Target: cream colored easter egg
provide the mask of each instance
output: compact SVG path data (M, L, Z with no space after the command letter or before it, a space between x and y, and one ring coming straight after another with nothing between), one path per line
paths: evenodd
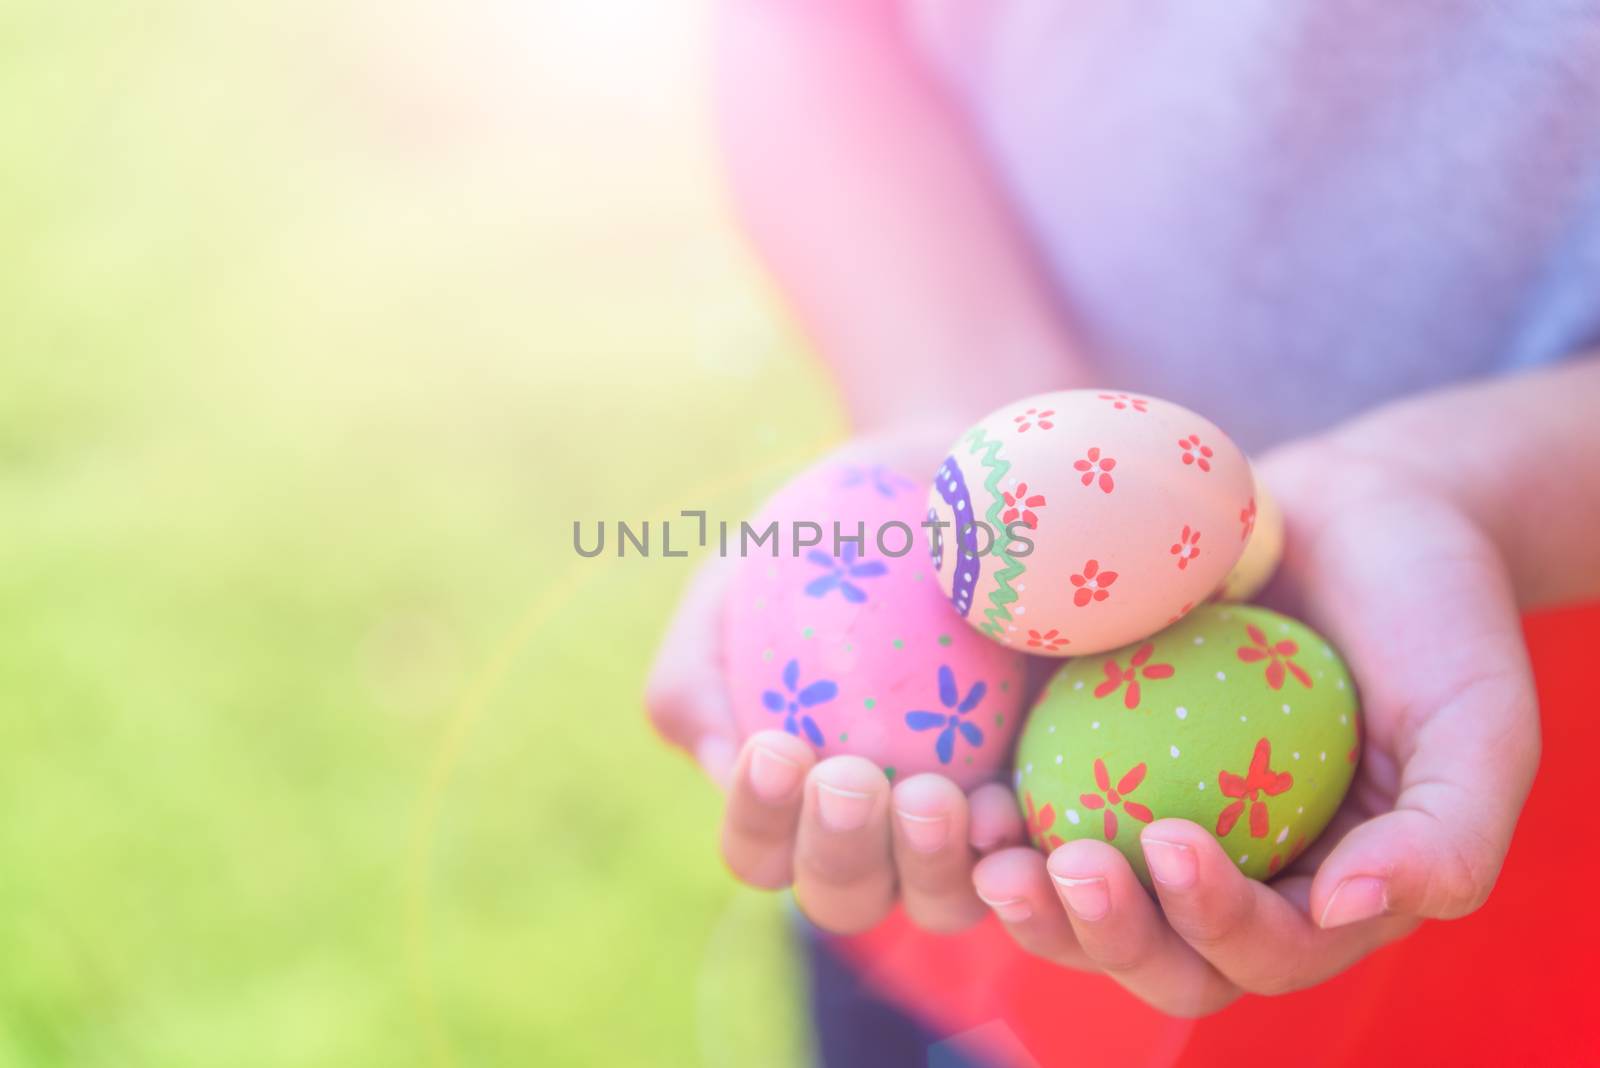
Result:
M962 618L992 639L1029 653L1061 657L1098 652L1150 635L1213 595L1244 549L1240 520L1254 494L1252 471L1242 453L1217 426L1187 408L1154 398L1093 389L1038 395L998 409L959 438L937 474L929 499L934 557L941 586Z

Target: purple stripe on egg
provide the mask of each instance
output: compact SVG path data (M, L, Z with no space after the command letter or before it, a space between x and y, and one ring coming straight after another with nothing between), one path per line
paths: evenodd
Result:
M936 487L941 497L952 510L954 517L954 540L957 549L950 598L960 615L965 618L970 611L978 578L978 542L970 495L963 475L954 456L947 456L936 476Z

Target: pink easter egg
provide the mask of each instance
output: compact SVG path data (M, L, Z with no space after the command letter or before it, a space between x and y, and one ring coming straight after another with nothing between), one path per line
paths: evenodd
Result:
M826 460L799 475L767 502L750 526L760 532L776 520L780 539L739 558L724 605L725 681L743 733L782 728L812 743L821 758L844 753L862 755L883 767L891 779L925 771L943 773L965 789L1002 775L1020 719L1026 658L981 637L962 623L938 585L926 548L921 480L860 457ZM798 544L811 538L810 522L821 527L820 544Z
M1038 395L997 410L960 437L938 472L929 500L934 527L934 554L940 586L969 624L997 642L1032 653L1063 657L1099 652L1139 640L1174 622L1215 592L1244 549L1240 519L1254 493L1252 472L1243 454L1213 423L1175 403L1113 391L1075 390Z

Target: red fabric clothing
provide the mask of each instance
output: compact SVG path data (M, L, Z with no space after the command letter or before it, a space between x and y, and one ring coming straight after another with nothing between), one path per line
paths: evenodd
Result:
M1104 977L1057 969L1020 952L993 918L959 937L939 937L916 930L899 914L872 932L839 942L873 983L941 1034L981 1033L1046 1068L1065 1064L1131 1068L1276 1062L1308 1066L1364 1064L1600 1064L1600 1014L1597 1009L1600 927L1591 904L1600 881L1600 838L1572 820L1590 799L1600 741L1600 604L1535 614L1524 621L1540 693L1544 743L1541 767L1498 885L1486 907L1462 921L1431 923L1322 986L1281 998L1246 997L1215 1016L1196 1021L1171 1019L1145 1006ZM997 1056L1027 1064L1014 1053Z

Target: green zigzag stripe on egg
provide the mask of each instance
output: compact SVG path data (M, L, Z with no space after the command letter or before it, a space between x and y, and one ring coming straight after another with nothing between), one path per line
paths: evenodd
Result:
M972 453L978 457L986 472L984 487L991 495L991 504L986 516L990 529L997 534L990 554L997 557L1006 565L994 573L995 586L989 593L990 607L983 610L987 621L979 626L982 633L998 639L1004 637L1000 625L1014 618L1007 606L1019 599L1010 582L1026 573L1026 567L1014 560L1005 549L1003 540L999 535L1002 530L1003 493L999 481L1009 472L1010 464L998 455L1002 443L997 439L987 439L983 427L977 427L968 434L966 442Z

